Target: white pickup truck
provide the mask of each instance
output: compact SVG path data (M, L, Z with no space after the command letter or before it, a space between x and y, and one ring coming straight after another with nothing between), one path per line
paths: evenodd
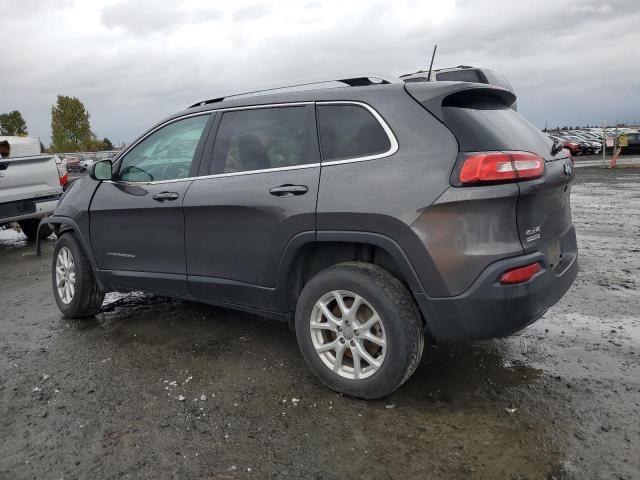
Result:
M0 136L0 228L13 227L20 230L31 240L35 240L38 233L38 225L41 219L51 214L56 206L63 190L62 185L67 172L58 168L54 156L41 154L40 142L37 138ZM52 233L50 229L43 227L40 231L40 237L45 238Z

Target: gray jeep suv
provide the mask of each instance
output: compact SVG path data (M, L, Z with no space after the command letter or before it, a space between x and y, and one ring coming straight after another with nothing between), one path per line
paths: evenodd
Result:
M570 184L574 176L571 157L509 106L516 100L513 92L490 85L459 82L406 83L357 77L324 84L239 95L201 102L156 124L112 161L98 162L64 194L53 216L42 222L53 226L59 238L54 249L52 274L54 298L65 317L89 317L99 311L105 292L141 290L235 308L291 322L307 365L328 387L355 397L376 398L389 394L407 380L420 362L425 336L436 341L491 338L513 334L530 325L565 294L577 274L577 245L570 213Z

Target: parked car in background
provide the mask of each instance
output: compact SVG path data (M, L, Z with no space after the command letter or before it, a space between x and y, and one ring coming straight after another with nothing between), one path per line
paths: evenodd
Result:
M86 170L83 166L79 158L74 156L65 156L64 159L65 164L68 171L73 173L82 172Z
M14 158L28 156L38 155L42 152L39 138L24 136L0 136L0 158L7 158L9 157Z
M560 137L570 142L579 143L582 148L582 154L587 155L594 154L598 146L591 141L581 138L573 133L570 134L560 135Z
M53 212L63 190L62 186L65 181L65 174L57 166L54 156L40 154L40 140L27 137L0 137L0 227L4 228L11 227L19 228L30 240L35 240L38 234L38 227L40 220ZM44 226L39 233L42 238L48 236L53 232L49 226Z
M95 159L84 155L80 161L81 169L82 172L86 171L89 167L95 163Z
M640 132L636 132L630 133L625 133L627 144L627 146L623 147L621 153L626 154L635 154L640 153Z
M573 155L588 154L601 154L603 146L606 145L607 152L612 153L615 145L622 144L621 151L622 154L631 154L640 152L640 148L638 145L638 138L639 130L632 128L607 128L604 132L602 128L593 127L589 128L584 128L565 130L559 130L548 132L551 135L565 143L567 148L571 150ZM576 144L580 144L580 148L576 148Z
M549 135L551 139L563 145L563 147L569 150L572 156L577 156L583 154L583 148L581 143L579 142L569 140L562 136L556 135Z
M388 395L408 379L419 364L427 337L438 340L484 339L515 334L538 319L567 292L577 274L577 242L570 212L570 184L574 178L571 157L511 108L516 99L512 92L495 86L464 82L402 83L357 77L335 81L341 86L312 85L201 101L155 125L112 161L99 161L65 193L53 217L45 220L59 235L52 257L53 297L64 316L74 318L96 314L107 291L144 290L244 310L290 322L309 368L330 388L355 397L376 398Z
M589 146L588 153L593 154L597 154L601 153L602 149L602 141L595 139L591 136L583 132L579 131L572 131L570 137L575 138L585 143Z
M594 142L596 142L602 146L603 140L603 135L602 131L598 132L593 131L589 130L578 130L580 131L572 132L578 134L582 137Z

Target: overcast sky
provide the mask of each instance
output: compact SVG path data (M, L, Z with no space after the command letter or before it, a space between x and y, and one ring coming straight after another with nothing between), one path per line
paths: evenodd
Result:
M171 2L150 0L0 0L0 113L16 109L23 113L31 134L50 144L50 109L58 94L78 96L90 111L93 131L101 138L107 135L114 143L129 142L156 121L196 101L264 86L364 72L378 72L395 75L427 68L434 42L439 45L435 68L462 64L487 67L507 75L519 98L519 111L540 127L560 125L640 120L640 2L636 0L597 1L593 0L436 0L296 1L268 2L246 1L220 2L197 0Z

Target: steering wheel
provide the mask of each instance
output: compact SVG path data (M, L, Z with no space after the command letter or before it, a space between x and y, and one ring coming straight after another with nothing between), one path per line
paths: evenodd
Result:
M127 181L153 181L154 179L153 175L147 171L139 168L135 166L127 166L120 174L120 179ZM129 177L136 176L141 175L148 177L146 180L142 180L129 178Z

